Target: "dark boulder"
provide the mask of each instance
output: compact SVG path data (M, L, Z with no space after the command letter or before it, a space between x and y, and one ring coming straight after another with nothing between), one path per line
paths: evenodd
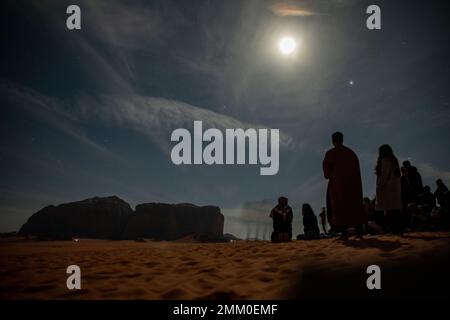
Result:
M75 202L68 203L55 206L47 206L31 216L28 220L22 227L18 234L24 236L35 236L40 238L53 239L71 239L72 237L110 239L119 239L128 220L132 210L128 203L115 196L110 197L97 197Z
M224 241L227 242L239 240L240 240L242 239L238 238L232 234L227 233L223 235Z
M176 204L149 203L137 205L135 212L130 217L123 236L125 239L148 238L156 240L177 240L191 233L196 235L200 239L210 241L222 241L223 237L224 216L220 213L220 208L215 206L198 206L191 204Z

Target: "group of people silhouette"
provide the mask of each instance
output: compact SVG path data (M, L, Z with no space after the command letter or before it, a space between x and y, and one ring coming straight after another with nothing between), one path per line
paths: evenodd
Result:
M366 234L392 233L399 234L411 230L446 230L450 228L450 193L447 187L441 179L436 180L437 190L432 194L430 186L424 186L419 171L408 161L404 161L401 167L391 147L386 144L379 147L379 153L375 170L376 178L376 199L363 198L362 185L359 160L355 152L343 144L344 138L342 132L335 132L332 136L333 148L327 152L323 161L323 173L328 182L326 197L326 208L322 208L319 215L323 233L319 229L318 220L311 206L307 203L302 205L302 212L304 233L299 235L296 239L314 239L339 235L341 239L346 239L352 229L359 238ZM271 238L272 242L284 242L292 240L292 228L293 212L286 197L279 197L278 204L271 210L270 216L273 220L273 230ZM327 219L330 227L328 231L326 225Z

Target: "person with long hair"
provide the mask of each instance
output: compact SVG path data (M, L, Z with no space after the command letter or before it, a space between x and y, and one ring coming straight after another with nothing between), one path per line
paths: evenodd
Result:
M305 239L311 239L318 238L320 234L317 218L315 215L313 210L310 204L306 203L302 205L302 212L304 231L304 235Z
M385 232L402 233L401 211L403 206L402 204L401 187L401 173L399 163L393 152L392 148L386 144L379 147L379 154L375 170L375 173L377 177L376 186L376 210L384 211L386 218L386 222L384 227Z
M286 242L291 241L292 237L292 227L293 213L291 208L288 204L288 198L282 196L278 198L278 204L270 211L270 216L273 220L273 230L271 238L273 242Z

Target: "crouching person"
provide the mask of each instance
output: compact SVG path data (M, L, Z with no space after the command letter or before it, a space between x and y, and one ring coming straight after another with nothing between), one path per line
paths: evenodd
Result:
M320 232L319 230L317 218L314 213L312 208L309 204L305 203L302 207L302 213L304 229L304 234L300 234L297 236L297 240L307 240L316 239L320 238Z
M293 213L291 208L288 204L288 199L285 197L279 197L277 206L274 207L271 211L270 216L273 220L273 230L271 238L272 242L286 242L291 241L292 237L292 227Z
M314 213L312 208L309 204L305 203L302 207L302 211L304 230L304 238L307 239L315 239L319 238L320 234L317 218Z

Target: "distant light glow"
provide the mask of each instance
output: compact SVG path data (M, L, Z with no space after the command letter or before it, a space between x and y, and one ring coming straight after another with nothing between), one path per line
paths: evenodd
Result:
M281 38L279 42L279 49L281 53L285 55L289 55L293 53L297 48L297 43L294 38L287 36L282 38Z
M353 86L354 85L354 81L352 80L350 80L349 83L350 86Z

